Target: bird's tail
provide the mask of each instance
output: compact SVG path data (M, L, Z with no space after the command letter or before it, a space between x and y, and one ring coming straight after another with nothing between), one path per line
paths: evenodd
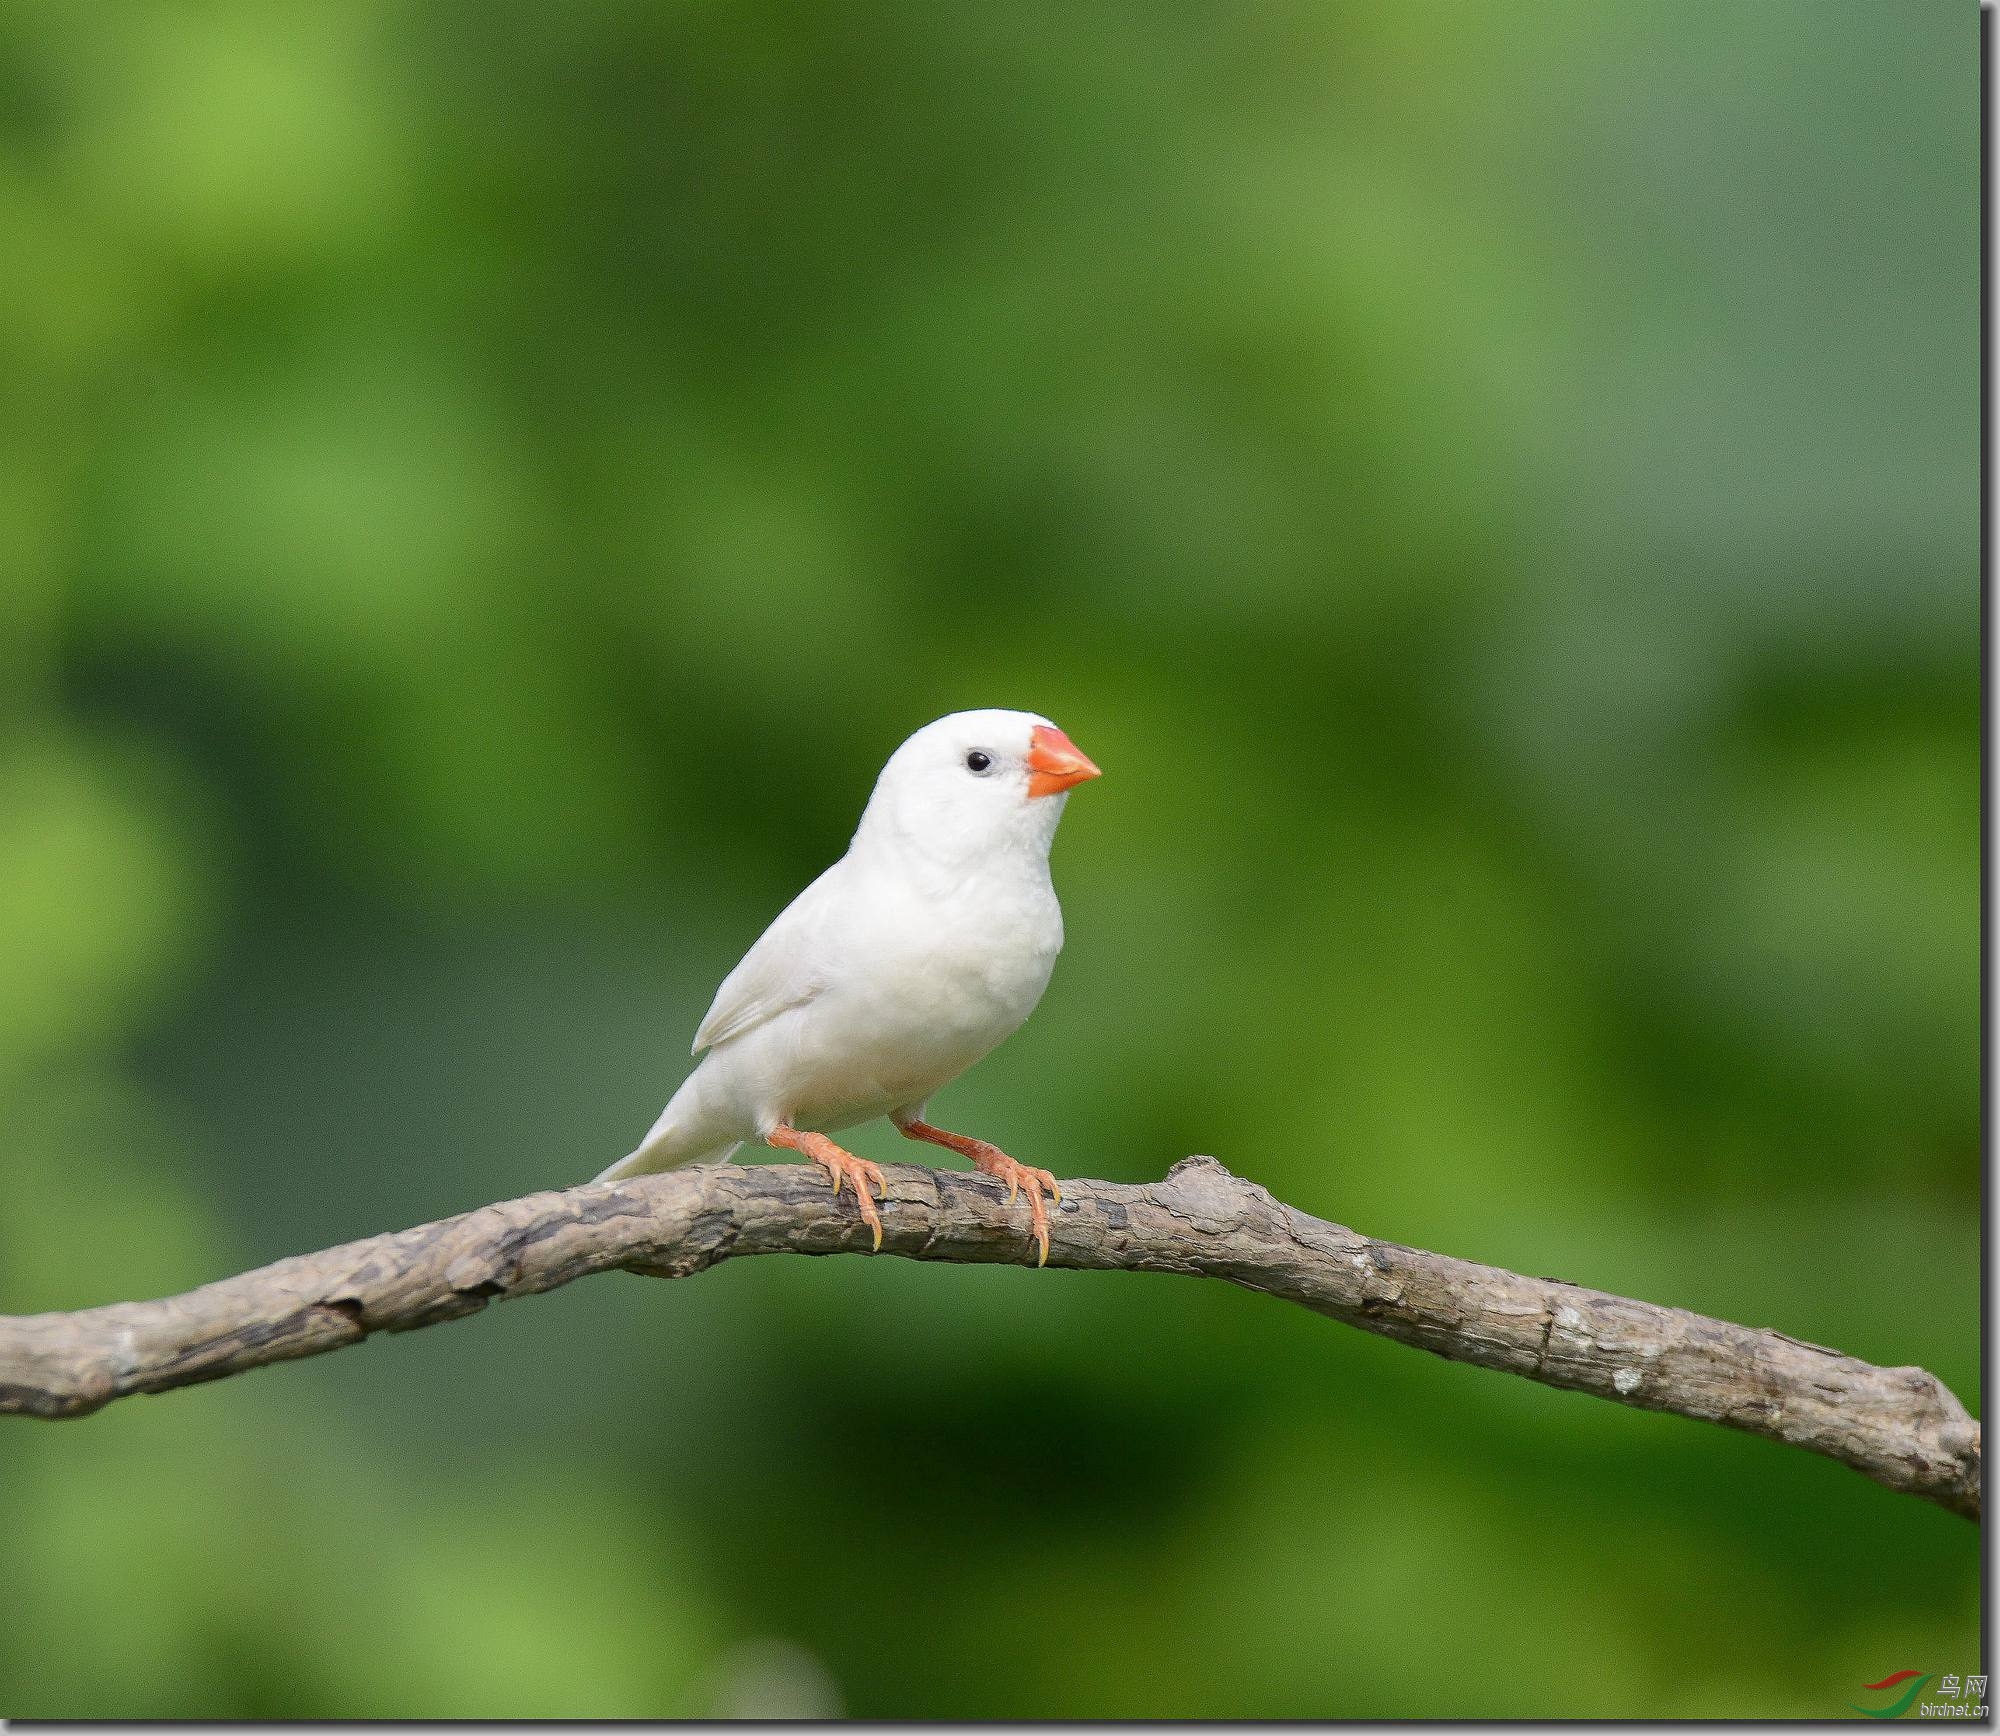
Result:
M593 1178L597 1182L622 1180L635 1175L660 1172L696 1163L727 1161L743 1142L741 1137L727 1137L702 1113L693 1075L673 1097L637 1148Z
M638 1175L664 1171L696 1163L727 1162L743 1141L732 1140L707 1149L684 1151L653 1143L643 1144L592 1179L597 1182L615 1181Z

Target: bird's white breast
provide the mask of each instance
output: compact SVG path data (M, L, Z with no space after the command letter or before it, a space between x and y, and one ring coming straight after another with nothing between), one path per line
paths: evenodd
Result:
M827 991L796 1013L773 1022L769 1074L787 1099L780 1110L801 1125L835 1130L923 1100L987 1054L1025 1021L1045 990L1062 941L1060 908L1045 875L973 885L944 897L921 896L888 880L877 884L854 913L855 968L832 971Z

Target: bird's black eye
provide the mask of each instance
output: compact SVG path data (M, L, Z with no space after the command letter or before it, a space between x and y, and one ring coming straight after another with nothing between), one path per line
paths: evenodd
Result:
M983 751L973 750L967 754L964 762L968 770L976 774L984 774L992 765L991 757Z

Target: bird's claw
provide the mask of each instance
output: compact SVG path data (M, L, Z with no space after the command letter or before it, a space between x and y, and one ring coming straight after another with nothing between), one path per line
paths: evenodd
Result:
M876 1202L877 1197L886 1199L886 1183L878 1166L867 1160L848 1156L845 1168L852 1183L861 1216L871 1231L873 1251L879 1252L882 1244L883 1226ZM836 1169L836 1192L840 1172Z
M1044 1194L1061 1203L1060 1187L1050 1172L1020 1163L994 1147L973 1153L975 1165L982 1171L1007 1182L1010 1205L1025 1191L1030 1210L1031 1230L1037 1246L1036 1266L1046 1267L1049 1248L1049 1228Z
M851 1183L861 1217L870 1229L874 1251L880 1252L883 1235L882 1220L876 1204L878 1198L886 1200L886 1180L879 1165L848 1152L816 1134L800 1144L813 1163L824 1169L830 1177L834 1195L838 1198L844 1181Z

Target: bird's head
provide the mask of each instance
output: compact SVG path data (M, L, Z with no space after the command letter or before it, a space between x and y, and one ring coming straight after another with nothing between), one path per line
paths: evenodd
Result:
M922 727L898 748L881 772L855 840L913 850L936 864L969 866L1004 852L1033 851L1046 858L1069 788L1099 775L1099 769L1048 719L1025 712L994 709L954 713Z

